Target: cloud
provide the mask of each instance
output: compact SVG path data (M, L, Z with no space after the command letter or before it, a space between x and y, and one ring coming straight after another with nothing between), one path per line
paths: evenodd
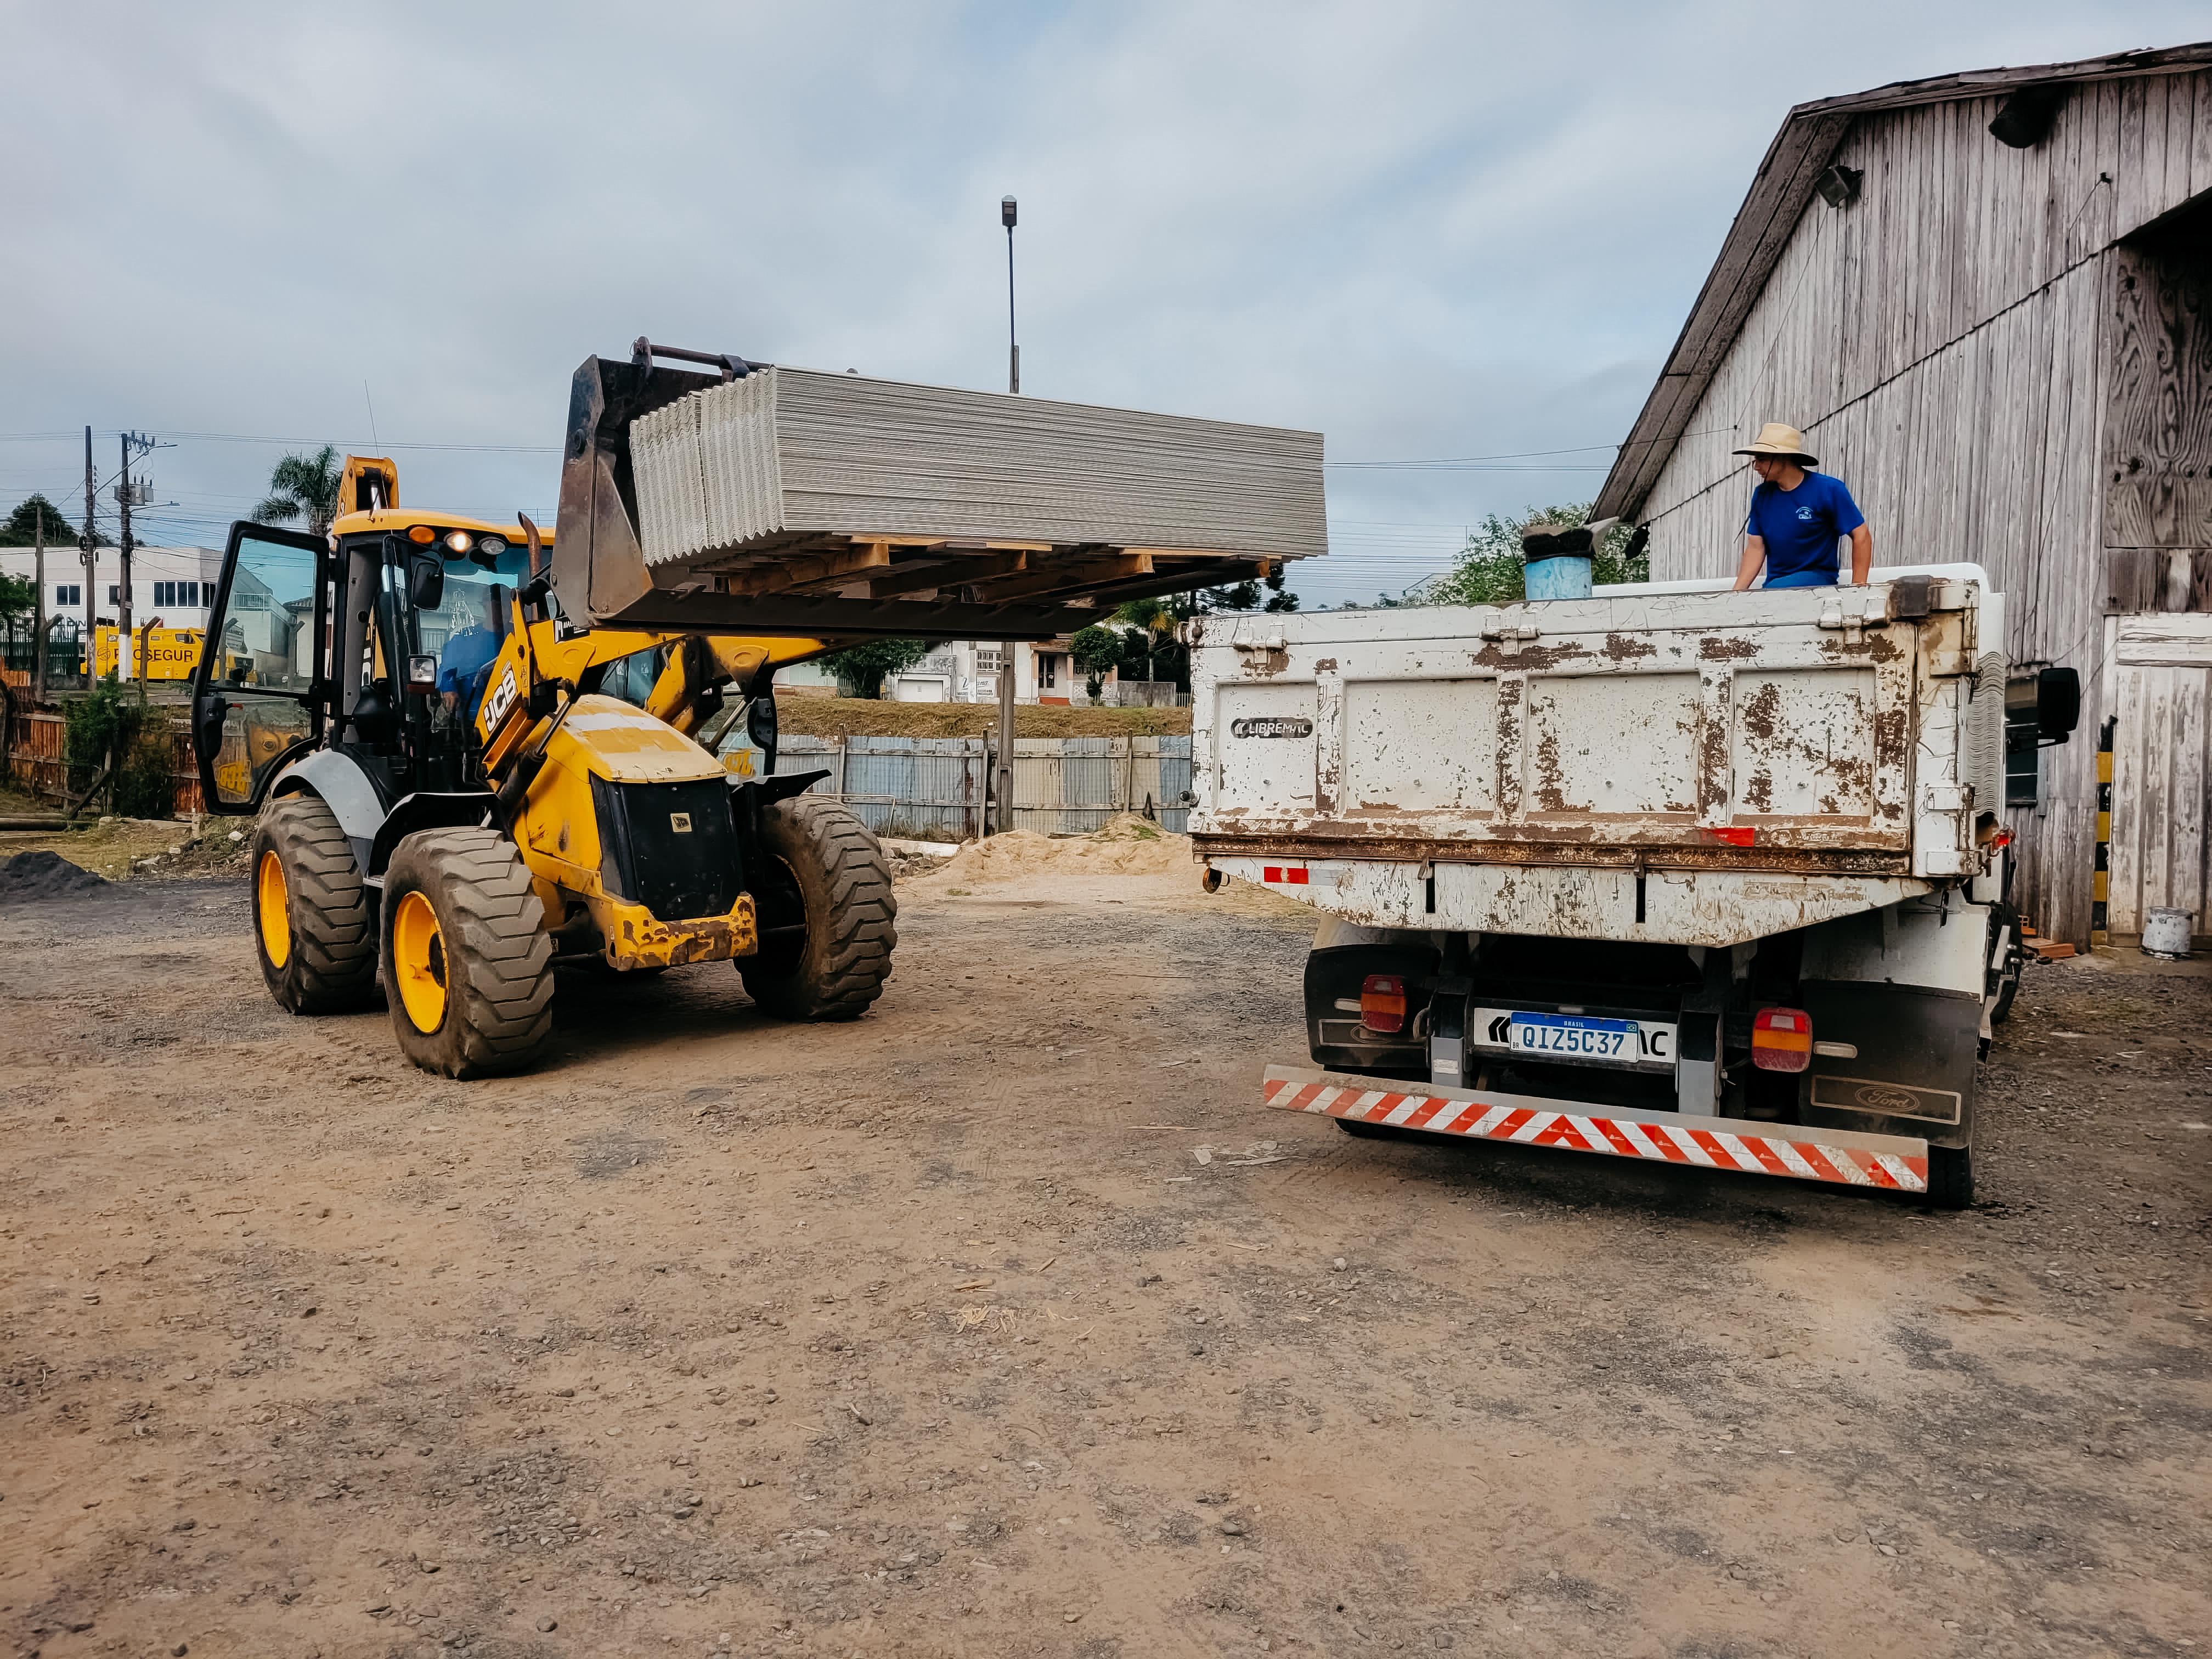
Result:
M4 213L16 255L0 267L0 371L11 433L128 427L359 444L397 441L553 446L574 364L638 335L812 365L985 387L1004 383L1006 255L996 199L1019 196L1018 296L1025 389L1038 393L1322 429L1344 459L1487 454L1609 443L1623 434L1787 106L1905 76L2181 40L2199 31L2187 5L1868 4L1832 26L1743 5L1240 4L757 6L409 5L295 8L205 2L186 9L92 3L9 10L10 94L0 105ZM1295 582L1313 599L1403 586L1485 511L1590 494L1601 471L1341 472L1331 480L1338 552ZM255 499L281 447L184 438L155 459L157 534L205 543ZM552 505L550 455L404 452L406 494L484 514ZM75 493L76 444L0 441L0 499Z

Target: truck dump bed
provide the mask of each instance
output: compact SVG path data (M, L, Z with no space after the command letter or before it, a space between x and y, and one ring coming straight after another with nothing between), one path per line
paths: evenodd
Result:
M1601 589L1588 600L1208 619L1193 660L1197 849L1215 869L1278 885L1346 918L1374 925L1724 945L1887 904L1981 870L2002 799L2004 684L2001 599L1976 566L1945 566L1918 572L1880 572L1871 586L1729 592L1702 583Z

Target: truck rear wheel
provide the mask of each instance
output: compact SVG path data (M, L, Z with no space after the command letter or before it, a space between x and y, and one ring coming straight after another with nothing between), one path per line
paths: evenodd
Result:
M350 844L331 807L319 797L301 793L282 798L268 805L256 823L250 842L257 953L265 981L277 1003L296 1014L336 1013L362 1008L374 999L377 946L370 893L362 880Z
M1970 1148L1949 1148L1932 1146L1929 1149L1927 1200L1936 1208L1963 1209L1972 1205L1975 1187Z
M451 1078L469 1079L521 1070L536 1059L550 1034L554 949L541 904L514 844L492 829L465 828L417 832L401 840L386 872L382 907L381 961L392 1022L403 1053L422 1068Z
M783 1018L841 1021L857 1018L876 1000L891 969L896 906L888 868L877 839L857 816L842 804L802 796L774 804L761 817L766 867L753 873L757 919L763 933L759 952L737 961L747 992L759 1006Z

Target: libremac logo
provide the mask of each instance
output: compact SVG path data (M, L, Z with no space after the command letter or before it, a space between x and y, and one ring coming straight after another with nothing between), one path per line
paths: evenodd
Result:
M1231 725L1231 736L1239 738L1304 738L1312 736L1313 724L1310 719L1300 717L1253 717L1236 720Z

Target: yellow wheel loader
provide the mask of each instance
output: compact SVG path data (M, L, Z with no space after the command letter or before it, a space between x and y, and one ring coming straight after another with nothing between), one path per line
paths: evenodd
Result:
M874 1002L890 970L896 905L878 842L847 807L804 793L825 774L776 775L775 670L871 636L1046 640L1079 629L1123 599L1267 575L1279 560L1200 549L1130 549L931 530L777 531L658 564L644 554L630 428L643 416L769 366L637 340L629 360L587 358L573 380L556 532L402 507L390 460L349 458L337 520L323 538L245 522L233 526L193 687L193 738L207 806L258 817L251 842L256 946L271 994L300 1014L362 1007L381 983L401 1048L421 1066L453 1077L480 1076L526 1066L548 1040L556 966L642 973L701 961L732 960L756 1004L792 1019L850 1019ZM943 518L927 467L904 470L913 520ZM740 721L751 743L723 760L706 745Z
M204 797L215 810L258 813L250 844L255 938L264 977L277 1002L300 1014L368 1006L380 977L400 1048L421 1067L458 1079L515 1071L537 1057L551 1032L555 968L568 964L635 973L702 961L733 960L756 1003L790 1019L851 1019L874 1001L890 971L896 906L880 847L848 808L802 793L824 773L771 775L777 744L773 672L835 643L805 636L749 637L587 627L564 617L548 579L548 541L532 527L401 507L390 461L349 457L343 512L324 539L245 522L233 526L194 694L194 737ZM720 758L697 740L710 722L726 729L741 715L751 744Z

